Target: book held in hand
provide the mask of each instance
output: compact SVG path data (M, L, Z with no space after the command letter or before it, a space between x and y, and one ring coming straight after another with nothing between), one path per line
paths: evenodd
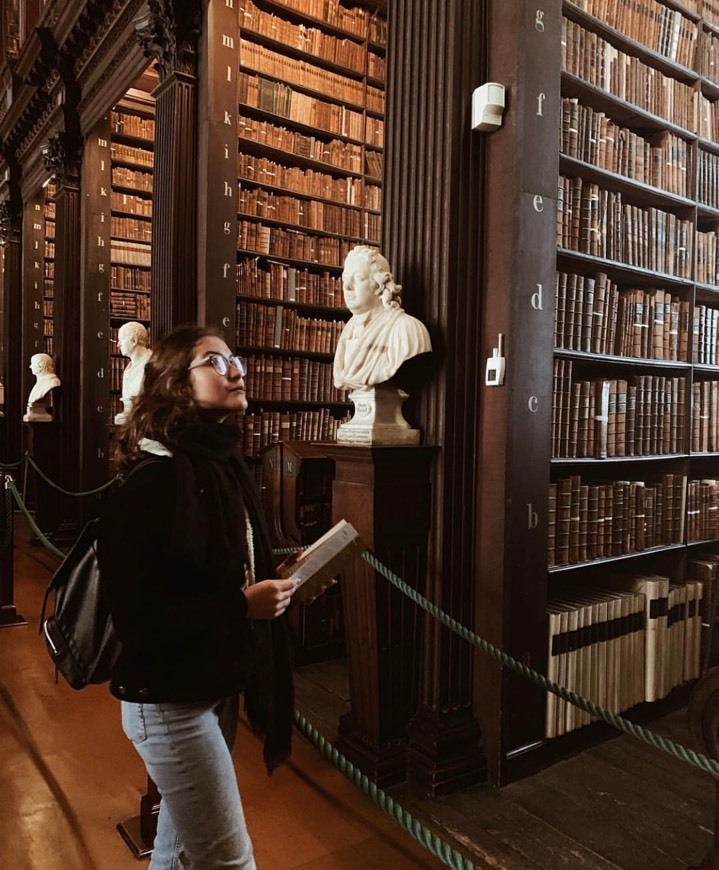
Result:
M294 577L297 582L297 588L294 596L302 604L315 596L351 562L367 548L352 525L343 519L305 550L298 551L285 559L278 567L278 576L282 578Z

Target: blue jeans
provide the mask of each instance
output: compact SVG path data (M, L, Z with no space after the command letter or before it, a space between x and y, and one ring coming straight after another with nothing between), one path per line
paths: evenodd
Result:
M147 703L121 702L123 729L136 748L162 797L154 848L150 865L151 870L235 868L255 870L252 846L247 830L231 753L237 728L239 699L234 696L213 702L189 703Z

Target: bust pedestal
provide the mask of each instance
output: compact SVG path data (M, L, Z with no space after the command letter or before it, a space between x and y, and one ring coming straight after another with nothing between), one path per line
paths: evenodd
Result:
M402 405L408 397L407 393L399 389L390 382L352 391L349 396L355 407L355 413L351 420L338 426L337 443L375 445L415 445L420 443L420 430L412 429L402 415Z
M340 721L336 747L382 788L405 780L407 773L407 723L417 707L422 644L419 633L424 621L411 601L360 558L343 574L340 586L344 613L351 702L351 709ZM318 453L335 461L335 475L332 492L332 523L344 518L353 524L367 545L381 561L411 586L425 591L427 548L431 513L429 468L438 448L422 447L375 447L332 444L316 444Z

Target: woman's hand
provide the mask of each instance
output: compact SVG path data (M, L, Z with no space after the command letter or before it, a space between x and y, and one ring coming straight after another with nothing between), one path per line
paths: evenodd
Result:
M247 601L247 616L251 619L273 619L282 614L289 605L296 586L294 579L271 579L258 582L244 589L244 594Z

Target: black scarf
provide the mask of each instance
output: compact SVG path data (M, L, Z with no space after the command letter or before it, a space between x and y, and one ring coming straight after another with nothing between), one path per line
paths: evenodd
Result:
M180 434L173 449L177 468L176 519L173 537L173 551L192 564L209 566L211 570L236 573L240 583L244 582L244 571L249 562L245 516L246 511L253 531L255 572L256 581L276 577L275 566L264 515L251 474L238 452L240 433L235 425L212 422L192 425ZM291 745L292 715L294 705L291 642L285 615L273 620L256 620L252 622L253 660L245 693L245 706L250 723L256 732L265 735L263 757L269 772L289 756ZM204 481L206 493L201 493L198 480Z

